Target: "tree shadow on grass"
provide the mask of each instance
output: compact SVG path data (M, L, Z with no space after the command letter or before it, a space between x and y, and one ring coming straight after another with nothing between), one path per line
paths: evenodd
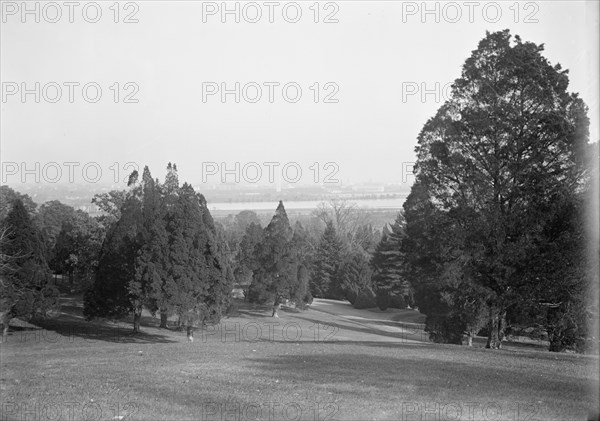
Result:
M319 323L326 326L329 325L341 330L347 330L398 339L400 343L408 343L408 341L416 341L424 343L432 343L429 339L429 333L424 330L423 325L410 323L406 324L398 322L374 321L369 320L361 321L357 321L349 319L343 319L343 323L328 323L304 316L297 316L298 318L315 323ZM547 351L547 344L527 343L507 340L503 342L503 350L510 352L543 352ZM382 325L396 327L404 329L404 332L389 332L384 330L380 330L373 326L368 325ZM480 336L474 338L473 342L474 348L484 348L488 339ZM332 343L341 341L331 340ZM333 336L328 338L335 338L335 333ZM373 341L374 345L379 342ZM461 345L451 345L455 347ZM352 341L347 342L352 344Z
M53 343L66 340L73 342L75 338L80 338L90 342L101 341L119 343L174 343L178 342L165 335L150 333L143 331L144 327L157 327L158 323L155 318L145 316L141 318L141 326L142 332L133 333L132 323L126 323L127 319L114 323L105 320L85 321L82 306L70 300L65 300L68 304L61 305L61 312L60 316L33 320L25 326L15 326L11 323L9 334L16 341L26 342L33 341Z
M336 340L303 340L299 341L289 340L275 340L263 337L256 340L246 340L242 342L257 342L268 343L291 344L302 346L311 346L316 344L330 346L341 346L366 347L400 349L404 346L412 347L411 349L419 348L428 349L432 349L430 348L436 344L430 343L426 343L413 341L409 342L397 341L370 341Z
M271 317L271 313L266 310L263 311L259 310L238 310L238 314L234 317L245 318L269 318Z
M123 323L114 324L114 323L97 321L89 322L70 315L62 315L57 318L52 318L37 321L33 324L42 330L38 335L44 340L50 343L59 341L58 335L68 338L69 341L74 341L75 338L80 338L90 342L99 341L118 343L178 343L169 336L146 332L144 330L144 318L142 318L142 332L134 333L131 326Z
M420 330L424 330L426 324L422 323L418 323L404 322L387 320L365 319L360 321L360 322L364 323L394 327L398 327L401 328L414 330L416 329Z
M587 408L592 402L587 386L581 379L566 373L541 378L537 366L525 367L515 367L492 364L486 367L470 361L445 361L438 358L439 350L429 348L419 351L423 356L416 356L414 352L406 356L399 352L395 357L362 353L343 353L282 355L266 358L246 358L248 365L261 371L262 375L308 385L324 385L329 391L343 395L354 394L372 396L373 388L380 389L382 394L409 392L413 396L429 397L438 394L449 401L469 398L489 402L491 398L507 402L514 401L516 395L521 397L523 402L543 402L547 405L551 402L558 402L556 409L563 405L572 403L573 409L580 408L587 412ZM348 385L357 386L349 392ZM365 391L361 391L362 386L366 387Z
M235 300L235 304L237 305L235 317L244 318L258 318L271 317L272 311L272 307L264 305L249 303L245 301L241 300Z
M280 309L280 311L287 313L297 314L301 314L303 312L300 310L292 307L282 306Z

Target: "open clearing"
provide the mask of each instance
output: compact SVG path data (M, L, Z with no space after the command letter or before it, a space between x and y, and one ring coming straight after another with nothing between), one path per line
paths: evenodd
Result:
M184 332L157 328L159 321L147 315L142 322L143 333L133 336L128 322L84 322L80 297L64 297L62 315L35 326L11 326L11 332L0 348L2 420L89 419L162 420L299 420L425 420L583 420L598 406L598 358L593 356L551 353L528 346L509 345L502 351L485 350L479 340L473 348L428 343L420 327L423 315L411 310L378 311L353 309L350 305L317 299L311 309L303 312L283 308L279 318L270 318L270 309L241 303L237 315L222 320L220 325L196 331L194 343L188 343Z

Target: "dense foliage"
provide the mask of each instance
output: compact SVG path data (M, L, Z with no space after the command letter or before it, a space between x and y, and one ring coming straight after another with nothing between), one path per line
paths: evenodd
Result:
M117 318L130 313L134 314L134 330L138 332L141 313L144 308L154 313L160 311L162 325L166 327L166 318L173 314L178 315L182 323L190 328L202 323L218 321L227 309L233 284L225 252L225 244L220 244L215 225L206 205L205 199L188 184L179 185L176 166L169 164L164 185L152 179L149 169L145 167L141 181L134 172L129 180L129 189L118 214L118 219L108 232L100 253L97 275L93 286L85 294L84 313L88 319L99 317Z
M1 320L3 327L3 336L7 332L10 319L17 317L27 319L31 319L37 316L46 316L50 311L58 309L58 292L52 284L51 273L46 258L46 250L41 233L34 223L21 198L17 196L13 201L12 205L0 227L0 306Z
M589 169L585 157L589 150L587 108L578 95L567 93L568 77L560 65L552 66L541 54L543 47L515 38L513 42L508 31L487 34L463 67L462 76L454 82L451 97L425 125L419 136L415 169L416 181L404 206L408 237L404 243L409 278L416 291L416 300L420 310L428 316L427 326L433 339L444 342L460 343L462 334L473 335L485 321L489 348L500 348L508 319L518 323L518 310L526 306L534 313L545 314L553 350L562 349L567 342L560 338L568 326L586 323L570 309L585 307L581 299L588 281L581 269L585 267L579 247L584 245L579 203L588 189Z

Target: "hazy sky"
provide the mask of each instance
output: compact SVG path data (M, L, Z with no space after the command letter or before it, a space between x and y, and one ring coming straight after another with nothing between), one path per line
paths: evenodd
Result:
M150 166L154 176L162 179L167 161L177 162L182 180L201 182L203 162L208 182L219 182L220 169L210 163L240 163L240 174L256 180L255 161L263 172L260 181L268 181L269 168L263 162L276 162L275 175L289 162L287 177L294 180L297 167L303 171L303 182L322 181L327 174L343 181L402 181L402 162L413 162L416 137L425 122L443 102L444 86L459 76L462 64L486 32L508 28L525 40L545 44L544 56L570 70L570 91L579 92L590 108L592 140L598 140L598 1L482 2L426 3L432 13L423 15L423 2L378 1L284 2L271 6L261 1L251 4L227 1L228 9L240 8L240 23L235 23L235 14L221 15L222 3L191 1L139 1L120 4L118 17L113 2L97 2L102 14L95 24L96 4L82 2L73 9L72 24L65 3L26 3L32 11L38 6L40 22L35 23L35 12L23 16L20 2L2 2L1 43L1 74L3 94L1 109L1 144L3 182L18 183L23 175L22 161L33 171L38 161L41 180L68 181L69 164L74 171L74 182L84 182L82 168L86 166L88 179L95 179L96 168L102 169L104 182L113 178L118 165L121 179L130 168L122 168L129 162ZM222 83L234 91L236 82L240 83L240 103L229 93L222 102L221 94L202 96ZM21 99L22 86L35 91L35 82L39 82L40 103L32 93ZM403 94L416 87L420 91L403 99ZM255 103L256 87L261 87L262 97ZM97 103L93 103L98 85L102 91ZM303 95L293 104L297 86ZM421 99L423 86L433 92ZM295 20L298 6L302 14L297 23L287 22ZM123 103L129 93L137 103ZM247 22L255 19L258 10L263 14L256 23ZM269 82L274 94L272 104L269 99ZM56 165L62 167L62 175L56 176ZM73 92L73 103L69 98L69 81ZM56 100L58 85L63 96ZM287 83L287 98L281 92ZM87 98L81 91L87 83ZM138 23L124 23L127 17ZM437 82L439 97L434 97Z

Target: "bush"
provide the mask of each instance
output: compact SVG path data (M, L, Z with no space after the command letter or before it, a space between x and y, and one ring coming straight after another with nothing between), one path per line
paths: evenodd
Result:
M378 289L376 295L376 303L379 309L383 311L387 310L390 306L391 301L391 297L389 292L384 290Z
M307 292L307 293L303 300L306 305L311 305L313 301L313 297L311 293L309 292Z
M349 290L347 291L346 292L346 299L352 304L350 305L354 305L358 297L358 295L355 291Z
M465 328L464 323L458 318L450 316L436 314L438 315L427 315L425 326L425 331L429 333L430 340L437 343L445 343L462 345L462 339Z
M550 343L549 347L549 351L554 352L562 352L568 350L572 350L583 354L589 347L589 341L585 341L588 335L584 311L572 305L568 305L557 309L548 309L547 324L548 338Z
M372 290L367 287L360 291L353 305L357 309L361 309L372 308L377 306L376 297Z
M390 298L389 308L402 309L406 309L407 307L407 303L403 295L392 295Z
M253 283L248 287L248 291L246 295L248 302L258 304L268 304L266 303L272 304L273 294L266 290L265 285Z

